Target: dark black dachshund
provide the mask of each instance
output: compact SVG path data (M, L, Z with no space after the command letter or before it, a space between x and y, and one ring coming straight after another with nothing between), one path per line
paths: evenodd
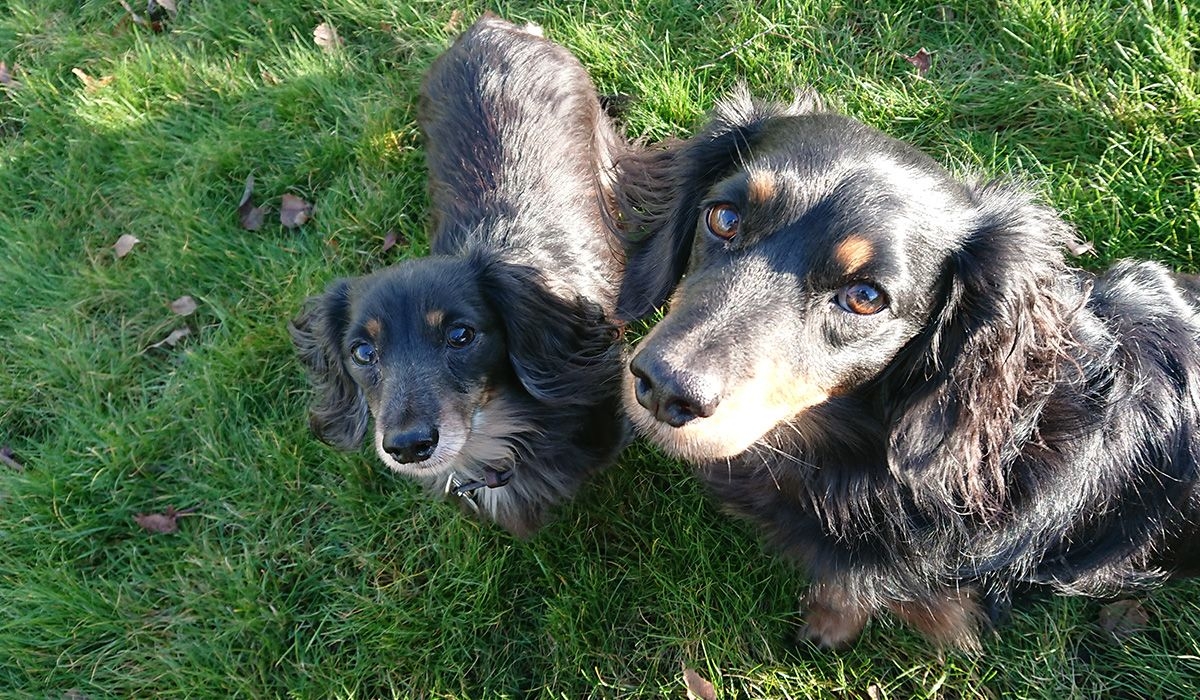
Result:
M927 156L849 118L828 112L807 95L790 105L758 104L741 92L721 106L713 122L695 137L624 161L626 222L646 234L633 243L625 291L626 313L638 315L663 302L686 268L667 315L639 346L627 376L626 405L640 431L668 451L692 462L728 509L760 525L773 545L804 565L811 577L805 634L826 647L848 644L878 610L888 609L942 646L976 649L981 623L1017 590L1031 585L1064 593L1099 596L1196 573L1200 558L1200 494L1196 489L1200 441L1200 282L1149 262L1121 262L1098 278L1070 268L1062 252L1074 233L1056 214L1013 186L961 182Z
M610 320L621 273L620 243L609 234L613 160L626 146L607 119L585 69L567 50L542 38L536 27L520 28L493 16L484 16L432 64L422 87L418 118L425 137L434 220L431 257L405 263L362 278L336 281L292 323L292 337L317 389L310 422L318 437L345 450L360 446L372 416L374 448L387 467L421 482L431 491L450 494L518 536L528 536L543 523L549 507L570 498L587 477L612 462L630 432L620 409L620 378L623 365L618 330Z

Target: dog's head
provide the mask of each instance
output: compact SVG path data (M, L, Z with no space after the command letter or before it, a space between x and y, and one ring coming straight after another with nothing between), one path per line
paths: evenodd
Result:
M317 437L342 449L355 449L366 435L369 415L374 418L374 446L382 462L397 472L412 475L434 475L452 468L461 458L486 458L479 443L508 439L513 416L490 415L520 404L572 405L588 400L608 379L616 358L615 332L595 305L578 300L569 302L548 291L540 275L530 268L478 257L434 257L408 262L368 276L334 282L325 293L310 299L289 330L316 389L309 422Z
M814 99L802 99L790 106L758 105L741 93L720 107L712 125L659 157L657 177L667 192L641 198L637 212L648 235L635 243L630 269L659 265L659 273L631 281L634 312L660 302L687 269L670 300L670 311L637 348L626 383L626 405L640 431L674 454L697 463L738 456L784 425L799 430L805 411L840 395L869 394L889 423L891 466L917 479L956 480L953 465L996 454L1015 405L1030 388L1021 373L1035 370L1064 309L1056 296L1064 266L1060 246L1070 231L1055 215L1012 188L962 183L921 152L847 117L823 111Z

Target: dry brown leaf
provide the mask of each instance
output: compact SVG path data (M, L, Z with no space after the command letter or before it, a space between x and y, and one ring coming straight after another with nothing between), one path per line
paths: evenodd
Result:
M99 78L95 78L87 74L80 68L76 67L71 71L84 85L86 91L92 91L108 85L113 80L113 76L103 76Z
M188 316L195 312L197 308L197 302L189 295L184 295L175 300L170 303L170 309L176 314L182 316Z
M386 252L397 245L399 238L398 234L394 229L388 231L383 240L382 252Z
M295 228L301 226L311 218L313 206L300 197L285 193L282 197L280 219L282 225L287 228Z
M252 173L247 178L242 196L237 209L239 224L246 230L255 231L259 230L263 224L265 217L265 208L254 205L252 197L255 179Z
M463 12L459 9L453 10L449 19L443 28L446 33L457 33L463 17Z
M112 246L116 256L119 259L123 258L128 255L136 244L141 240L131 234L122 234Z
M691 700L716 700L717 695L713 684L703 677L696 671L690 668L685 667L683 670L683 676L687 691L687 697Z
M20 87L20 83L13 77L12 72L17 70L18 66L14 64L11 71L5 62L0 61L0 86L9 89L15 89Z
M144 529L154 533L169 534L178 532L178 518L194 512L194 508L178 510L169 505L163 513L135 514L134 518L138 525Z
M1095 249L1091 242L1072 238L1067 241L1066 246L1071 254L1076 256L1091 255L1095 255Z
M24 472L24 466L21 462L17 460L15 454L10 446L6 445L0 448L0 463L15 471L20 472Z
M1136 600L1126 599L1113 602L1102 607L1099 614L1099 622L1101 629L1119 639L1127 638L1145 629L1149 621L1149 615L1142 604Z
M885 700L885 696L880 685L873 683L868 686L866 693L869 700Z
M313 34L314 42L326 52L331 52L341 47L342 41L338 35L334 27L326 22L323 22L314 29Z
M162 340L149 346L147 349L155 349L165 346L173 348L184 338L190 335L190 329L186 327L182 327L174 330Z
M904 59L916 67L919 75L923 76L931 69L931 55L925 47L921 47L916 53Z

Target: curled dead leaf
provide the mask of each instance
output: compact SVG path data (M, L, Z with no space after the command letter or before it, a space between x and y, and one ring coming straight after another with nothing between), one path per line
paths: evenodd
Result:
M1103 631L1119 639L1128 638L1145 629L1149 621L1149 615L1140 601L1129 599L1115 601L1102 607L1099 614L1099 624Z
M6 445L0 448L0 463L9 468L20 473L24 471L24 466L16 457L14 452L10 446Z
M129 254L133 248L141 240L131 234L122 234L112 246L115 254L118 259L123 258Z
M382 251L386 253L387 251L396 246L399 241L399 235L394 229L388 231L383 240Z
M0 61L0 87L8 89L16 89L20 87L20 83L14 78L12 73L19 68L14 64L11 71L6 62Z
M314 29L313 34L314 42L327 53L336 50L342 45L342 41L338 35L335 28L326 22L323 22Z
M71 70L72 74L76 76L83 84L86 91L92 91L108 85L113 80L113 76L103 76L99 78L92 77L81 69L77 67Z
M456 33L458 32L464 15L460 9L454 9L443 29L447 34Z
M287 228L297 228L307 222L311 217L313 209L312 205L300 197L290 194L283 194L282 199L280 213L281 224Z
M925 47L921 47L917 52L910 56L905 57L905 60L916 67L919 75L923 76L931 69L931 53Z
M170 309L176 314L182 316L188 316L195 312L197 308L197 302L189 295L185 295L178 298L170 303Z
M1087 241L1079 240L1073 238L1066 243L1068 249L1071 254L1076 256L1091 255L1095 255L1095 249L1091 242Z
M931 54L925 47L921 47L916 53L911 56L906 57L905 60L916 67L919 75L923 76L931 69Z
M173 348L184 338L190 335L190 329L186 327L182 327L174 330L163 339L149 346L147 349L156 349L164 346Z
M169 505L163 513L135 514L134 519L139 526L148 531L161 534L170 534L178 531L178 518L194 512L195 508L177 510Z
M243 193L237 209L239 224L246 230L255 231L259 230L263 224L265 217L265 209L254 205L252 196L255 182L253 174L249 174L246 180Z
M687 696L689 700L716 700L717 695L715 688L711 682L701 676L698 672L693 669L685 667L683 670L683 676L687 691Z

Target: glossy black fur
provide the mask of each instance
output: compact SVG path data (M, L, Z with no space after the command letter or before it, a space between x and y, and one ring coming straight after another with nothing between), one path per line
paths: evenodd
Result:
M320 438L345 450L359 447L373 417L376 451L386 465L441 495L451 477L462 483L488 479L488 472L512 474L506 485L474 491L481 514L522 537L541 527L551 507L570 498L587 477L611 463L629 437L618 396L622 357L618 328L611 322L622 266L619 247L607 228L613 158L627 146L613 129L581 64L565 49L542 38L537 27L517 27L489 14L475 23L429 69L422 87L418 118L425 138L434 221L430 258L409 261L365 277L336 281L294 320L291 333L316 389L310 424ZM427 436L437 444L428 458L396 449L412 434ZM361 342L376 348L377 362L360 367L351 352ZM470 327L473 339L462 348L449 344L452 331Z
M1073 233L1052 210L1036 204L1018 187L960 181L918 151L804 97L792 105L759 104L738 93L697 136L624 161L625 220L635 229L623 310L633 317L664 303L686 269L665 318L636 350L625 398L635 424L663 447L691 460L727 509L760 525L771 544L804 566L812 580L809 637L831 647L852 640L862 624L837 622L891 608L938 643L973 649L983 611L1025 585L1094 597L1197 573L1200 554L1200 497L1196 489L1200 442L1200 302L1197 277L1174 274L1153 262L1122 261L1098 277L1072 269L1061 252ZM766 365L804 387L790 395L827 397L768 426L721 419L721 403ZM853 315L837 304L839 290L864 280L887 291L891 306L875 315ZM705 206L730 201L742 211L738 234L726 242L704 227ZM688 416L661 409L670 400L716 412ZM751 445L732 457L719 453L743 438ZM723 440L710 440L707 425L726 426ZM749 181L772 196L751 202Z

